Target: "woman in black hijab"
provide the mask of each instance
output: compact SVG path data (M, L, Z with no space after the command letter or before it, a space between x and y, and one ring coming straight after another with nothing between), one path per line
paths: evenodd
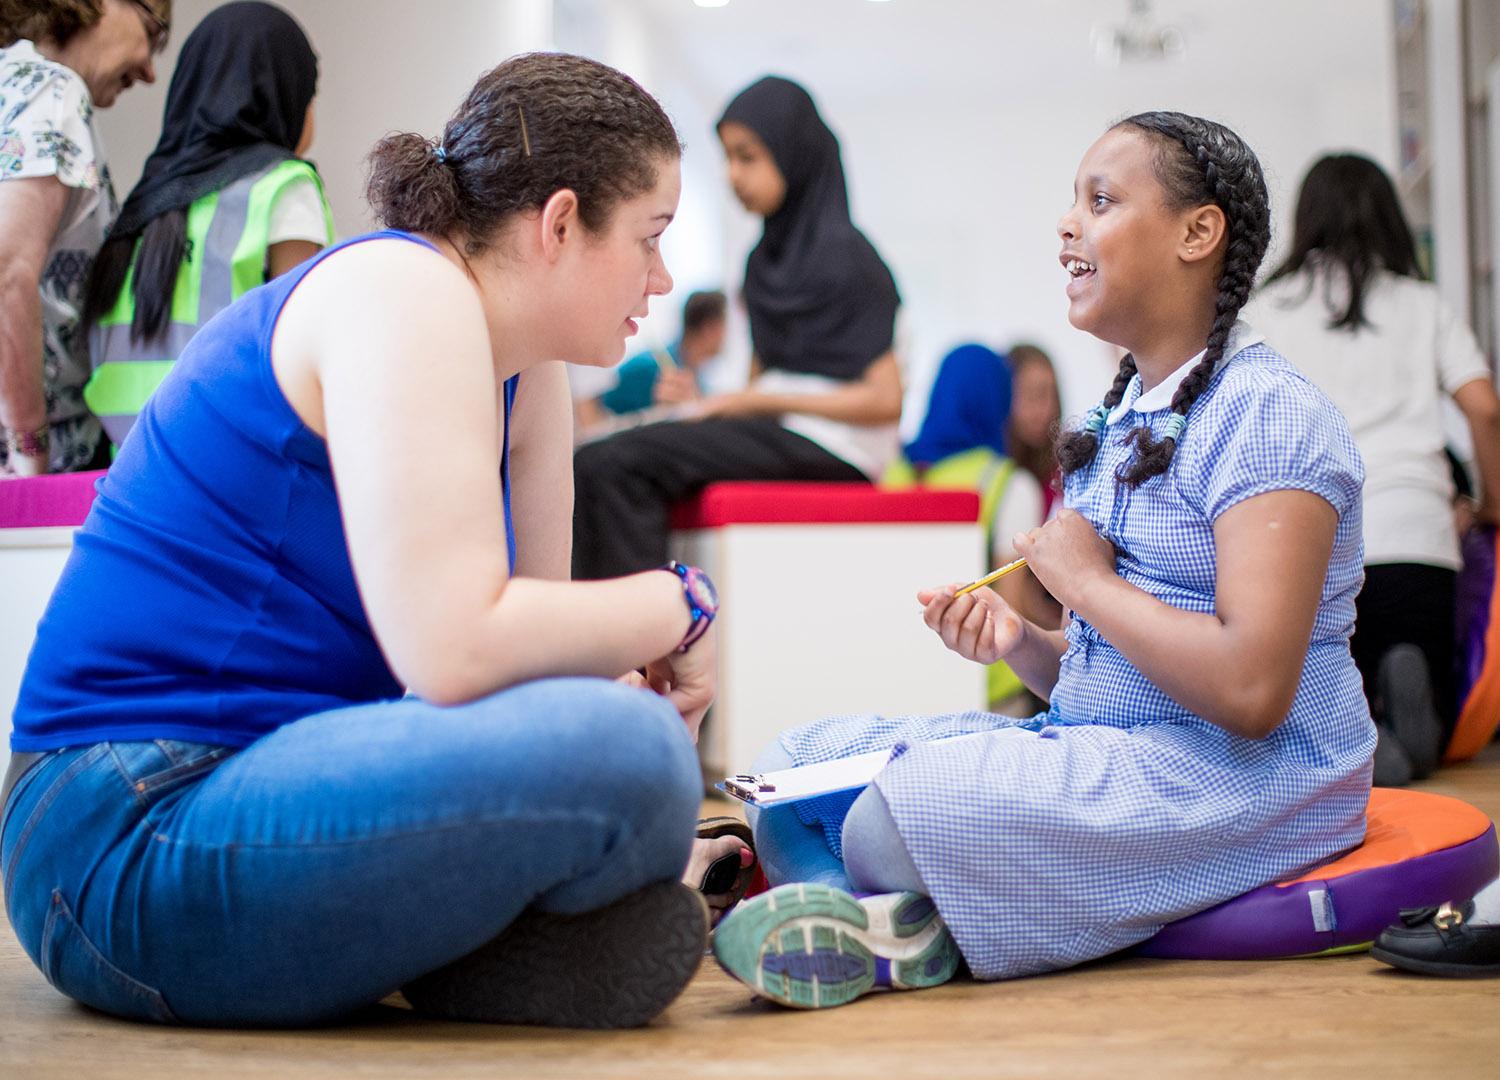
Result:
M707 399L697 419L641 427L579 448L575 459L574 577L596 578L636 572L666 561L670 507L719 480L865 481L879 475L896 450L902 391L892 340L899 298L890 270L851 220L838 143L802 86L774 75L755 82L732 100L717 125L735 194L747 209L765 218L764 234L748 259L744 288L754 354L749 388Z
M92 268L84 314L91 327L91 363L95 371L84 396L117 445L165 370L158 366L149 379L136 361L173 361L198 327L242 293L311 257L332 240L331 218L315 168L300 158L311 143L318 68L316 55L298 23L281 8L255 0L225 4L209 13L185 41L168 91L162 134Z

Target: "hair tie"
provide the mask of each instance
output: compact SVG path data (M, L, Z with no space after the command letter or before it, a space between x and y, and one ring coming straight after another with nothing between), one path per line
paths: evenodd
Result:
M1084 433L1093 435L1097 438L1103 431L1110 410L1105 405L1099 404L1087 416L1082 428Z
M446 163L448 155L444 146L438 144L433 151L433 155L438 163L442 164Z
M1182 433L1187 425L1187 418L1185 414L1175 413L1168 419L1163 435L1163 439L1170 439L1177 443L1180 443Z

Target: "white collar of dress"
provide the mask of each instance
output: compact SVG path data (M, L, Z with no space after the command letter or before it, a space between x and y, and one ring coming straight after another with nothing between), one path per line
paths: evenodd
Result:
M1191 371L1204 357L1206 349L1192 357L1155 386L1131 400L1124 400L1109 413L1107 420L1110 425L1115 424L1129 412L1146 414L1170 407L1172 399L1180 385ZM1217 373L1236 353L1266 340L1243 320L1237 320L1231 330L1223 355L1215 369ZM1137 383L1140 378L1138 373L1135 377Z

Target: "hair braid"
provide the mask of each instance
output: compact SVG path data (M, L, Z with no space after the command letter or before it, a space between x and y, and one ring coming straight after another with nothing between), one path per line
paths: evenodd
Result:
M1086 424L1083 428L1059 433L1055 450L1058 462L1064 474L1070 473L1087 464L1096 456L1099 446L1098 435ZM1114 408L1121 402L1126 389L1137 370L1133 356L1127 353L1122 359L1112 384L1099 407L1106 413Z
M1202 359L1190 372L1174 394L1170 407L1180 418L1163 438L1157 440L1147 425L1136 427L1125 437L1136 448L1132 459L1116 473L1119 480L1133 487L1167 470L1174 456L1180 431L1194 402L1207 387L1226 348L1232 328L1251 291L1269 241L1269 201L1263 173L1254 153L1234 132L1217 123L1179 113L1157 112L1134 115L1115 126L1129 126L1145 133L1159 144L1154 170L1174 207L1216 204L1225 214L1228 232L1215 301L1215 315ZM1097 451L1097 440L1089 435L1089 453L1072 468L1087 463ZM1065 440L1083 434L1073 431ZM1062 461L1062 439L1058 459Z

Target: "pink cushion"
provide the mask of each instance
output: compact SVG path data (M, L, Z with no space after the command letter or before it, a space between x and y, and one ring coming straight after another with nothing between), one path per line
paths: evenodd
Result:
M676 529L702 529L737 524L818 523L972 523L978 520L981 499L976 492L927 490L890 491L859 483L723 482L707 485L697 497L674 508L671 526Z
M21 479L0 480L0 528L76 527L82 524L94 500L97 482L104 476L104 470L52 475Z

